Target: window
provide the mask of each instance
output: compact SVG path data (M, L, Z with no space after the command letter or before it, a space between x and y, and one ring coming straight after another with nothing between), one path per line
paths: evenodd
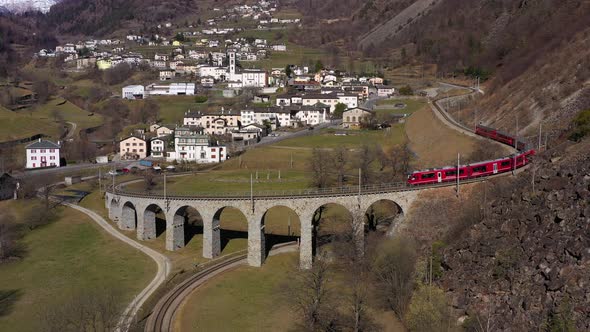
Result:
M37 157L36 156L32 156L31 159L32 160L36 160Z
M50 156L50 160L55 160L55 156Z
M126 146L130 146L130 143L126 143Z
M54 153L56 151L54 149L50 149L50 153Z
M474 167L473 169L473 172L485 172L486 170L486 166L485 165L483 166Z
M41 149L40 152L40 153L44 153L47 151L45 149Z
M428 174L422 174L421 177L423 179L430 179L435 177L435 173L430 173Z
M139 149L139 152L144 152L144 150L143 149Z
M31 153L36 153L36 151L37 150L33 149L32 148Z
M506 167L510 165L510 161L503 161L502 163L501 161L501 166L504 167Z
M132 146L137 146L137 143L132 143Z
M211 158L214 158L212 159L216 158L216 155L212 155Z
M216 148L212 148L211 150L212 152L216 152Z

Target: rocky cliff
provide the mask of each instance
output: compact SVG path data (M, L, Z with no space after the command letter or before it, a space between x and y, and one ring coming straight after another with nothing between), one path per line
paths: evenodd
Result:
M535 166L534 192L532 182L533 168L513 180L501 180L483 204L485 215L482 222L475 224L445 250L442 266L445 270L440 284L449 294L454 308L459 316L477 317L485 325L489 321L495 331L528 331L549 329L549 327L570 325L580 331L590 331L590 212L590 140L566 148L561 147L558 152L536 157Z

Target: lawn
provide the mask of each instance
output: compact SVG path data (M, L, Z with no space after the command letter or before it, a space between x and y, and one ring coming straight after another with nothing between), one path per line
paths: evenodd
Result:
M278 178L278 170L266 170L262 169L258 171L254 170L242 170L220 171L205 173L200 173L192 176L174 177L168 178L166 183L168 194L188 195L209 194L233 192L241 192L246 193L250 191L250 177L252 174L254 191L283 190L287 190L304 189L309 187L309 178L305 173L296 171L289 171L285 170L281 172L281 179ZM145 190L143 181L126 186L131 190L138 191ZM163 193L163 180L159 179L156 186L151 189L152 192ZM258 173L258 179L256 179L256 173Z
M62 116L65 121L72 122L77 124L77 131L84 129L100 126L103 122L102 116L98 114L92 114L82 109L70 102L60 97L51 99L43 105L38 106L32 113L32 116L37 119L51 122L55 122L57 119L54 113L56 111Z
M288 280L290 271L298 264L298 253L287 253L268 258L263 266L259 268L243 266L215 278L195 291L184 304L179 313L175 330L188 331L280 331L293 326L296 318L292 309L279 294L282 283Z
M174 124L178 123L182 124L185 112L202 108L204 104L197 104L195 101L195 96L159 96L151 98L156 101L159 106L160 120L165 124ZM133 103L133 101L129 101L129 103Z
M59 208L58 220L48 225L27 233L22 241L27 251L23 259L11 261L0 265L0 291L16 291L15 302L8 312L0 314L0 331L36 331L43 330L38 315L47 307L60 305L74 293L87 289L114 289L121 294L124 301L121 305L128 303L142 288L146 286L155 273L156 267L152 260L125 244L113 238L83 214L72 209ZM3 201L0 205L3 211L14 211L14 215L20 215L23 210L31 207L24 201Z
M377 106L381 106L386 107L391 106L391 109L375 109L375 111L379 113L383 112L395 114L412 114L428 105L426 100L420 99L385 99L377 101ZM394 108L394 105L399 103L407 105L405 107L400 109Z
M50 136L58 136L58 126L54 123L52 121L39 119L28 114L12 112L0 106L0 141L6 141L30 137L37 134L44 134Z
M438 167L456 164L457 154L468 155L474 151L478 141L477 139L457 132L441 123L430 108L423 108L410 116L406 122L406 130L410 144L410 147L417 157L414 166L416 168Z
M400 144L405 140L404 128L403 124L395 124L388 130L383 131L373 130L343 130L325 129L318 135L305 136L286 140L279 142L277 146L289 147L306 148L310 149L315 147L319 148L332 149L339 147L344 147L348 149L358 147L364 144L395 145ZM347 135L336 135L336 133L342 134L344 133Z

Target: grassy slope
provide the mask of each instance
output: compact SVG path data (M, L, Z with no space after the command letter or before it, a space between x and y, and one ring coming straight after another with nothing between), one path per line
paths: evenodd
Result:
M65 101L62 97L58 97L50 100L46 103L36 108L32 115L32 116L41 120L54 122L54 115L52 114L54 110L58 111L63 117L65 121L73 122L77 124L77 130L94 127L101 125L103 121L102 116L98 114L90 115L90 113L82 109L67 100L65 104L59 105Z
M234 271L217 277L195 292L183 306L179 315L176 329L186 331L278 331L294 325L295 318L291 309L277 293L282 282L288 278L288 270L297 263L298 257L297 253L290 253L269 258L261 268L241 267Z
M378 112L385 112L397 114L411 114L423 108L427 104L424 100L404 99L384 99L386 100L381 100L377 102L377 106L390 106L391 104L392 109L384 110L375 110ZM406 105L406 107L402 109L394 109L394 105L398 103L402 103Z
M29 137L34 135L43 133L50 136L54 136L58 134L57 125L52 122L54 121L45 120L41 120L23 113L16 113L8 110L0 106L0 141L5 141Z
M155 264L146 256L106 234L101 228L84 215L72 209L60 208L58 221L28 233L23 240L28 252L24 259L11 262L0 265L0 290L18 290L20 296L13 308L7 315L0 317L0 331L39 331L41 327L36 315L44 307L58 305L76 291L90 288L111 287L120 291L126 303L147 284L155 272ZM26 202L5 201L0 203L3 211L12 210L17 215L27 208Z

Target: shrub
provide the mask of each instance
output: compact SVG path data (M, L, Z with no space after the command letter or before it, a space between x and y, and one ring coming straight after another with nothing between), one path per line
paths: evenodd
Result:
M424 285L417 289L413 295L406 315L406 325L410 331L446 331L450 325L450 320L451 316L444 292L439 287Z
M570 139L576 141L580 141L584 137L590 134L590 109L581 112L577 115L573 122L574 126L574 132L570 135Z
M407 86L402 87L399 89L399 93L402 95L413 95L413 90L409 85L405 85Z
M198 103L203 103L207 102L208 98L207 96L202 95L198 95L196 96L195 97L195 102Z

